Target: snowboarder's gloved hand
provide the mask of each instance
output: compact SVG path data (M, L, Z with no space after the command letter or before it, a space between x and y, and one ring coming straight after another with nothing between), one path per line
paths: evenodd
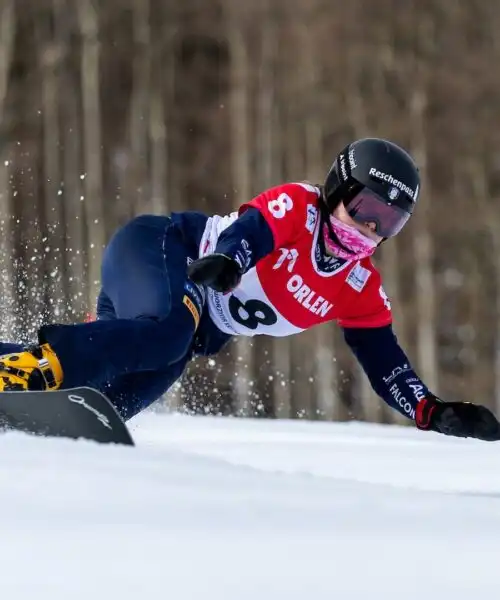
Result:
M417 406L416 415L416 426L422 430L432 430L446 435L475 438L486 441L493 441L500 440L500 423L488 408L467 402L444 402L435 397L429 397L421 400Z
M243 274L242 268L237 261L223 254L217 253L213 253L192 262L188 267L188 276L196 284L208 286L219 292L225 293L231 291L237 287Z
M63 372L58 358L48 343L38 346L33 346L21 352L7 354L0 357L0 391L15 390L21 391L26 390L54 390L59 388L63 379Z

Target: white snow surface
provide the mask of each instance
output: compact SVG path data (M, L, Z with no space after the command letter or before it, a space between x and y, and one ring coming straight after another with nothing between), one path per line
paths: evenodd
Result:
M130 600L165 598L173 600L250 600L447 599L496 598L500 584L500 445L446 438L403 428L362 424L343 424L185 416L147 413L130 423L137 447L129 448L58 439L38 439L17 432L0 436L0 591L5 600Z

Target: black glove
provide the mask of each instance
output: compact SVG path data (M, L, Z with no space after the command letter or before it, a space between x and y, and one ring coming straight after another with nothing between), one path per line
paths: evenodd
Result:
M487 441L495 441L500 440L500 423L491 411L486 407L466 402L442 402L434 396L420 400L416 413L416 424L418 429L436 431L443 434L459 437L469 437Z
M189 265L187 270L188 276L194 283L208 286L219 292L225 293L231 291L237 287L243 274L240 264L235 260L223 254L217 253L213 253L194 261Z

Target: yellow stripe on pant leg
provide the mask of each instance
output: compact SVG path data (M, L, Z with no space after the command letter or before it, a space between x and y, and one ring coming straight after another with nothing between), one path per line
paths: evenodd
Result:
M195 328L197 328L199 323L200 317L199 313L195 305L191 299L186 295L184 295L183 300L183 302L191 313L194 319L195 323Z

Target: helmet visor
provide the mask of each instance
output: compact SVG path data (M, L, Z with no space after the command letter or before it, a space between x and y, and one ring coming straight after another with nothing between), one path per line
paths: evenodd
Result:
M353 220L360 224L374 223L376 227L375 232L380 236L385 238L394 236L398 233L410 218L411 214L390 201L386 200L368 188L364 187L348 201L344 203L347 211Z

